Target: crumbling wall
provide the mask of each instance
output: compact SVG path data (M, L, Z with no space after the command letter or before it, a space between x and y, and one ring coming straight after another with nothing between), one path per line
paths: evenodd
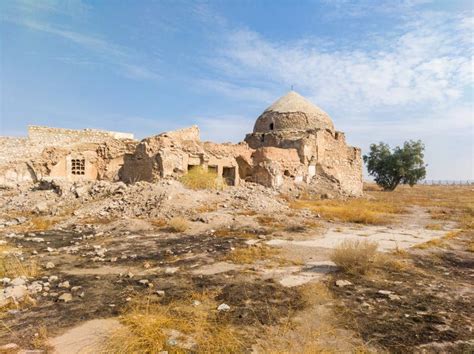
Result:
M126 139L133 140L134 136L130 133L126 133L91 129L76 130L70 129L56 128L40 126L28 126L28 137L31 142L41 142L50 146L57 146L74 143L101 143L109 140L118 139Z
M12 183L30 182L47 176L71 180L94 179L101 179L116 180L123 165L123 154L133 151L137 143L133 138L133 134L88 129L82 130L76 130L35 126L29 126L28 131L28 138L20 138L0 137L0 183ZM85 166L84 175L71 175L71 164L74 159L83 159Z
M318 147L318 157L316 169L316 173L336 180L342 192L349 195L356 196L362 195L363 182L362 173L362 164L361 149L346 145L344 133L337 134L334 136L325 132L320 132L317 137Z
M246 143L234 144L217 144L210 142L200 142L199 137L199 130L196 126L172 132L167 132L151 137L142 140L136 148L134 153L127 157L120 178L127 183L139 180L152 182L167 177L176 178L182 175L195 166L200 166L214 170L217 174L225 179L227 183L238 186L240 179L238 156L243 161L251 161L251 150Z

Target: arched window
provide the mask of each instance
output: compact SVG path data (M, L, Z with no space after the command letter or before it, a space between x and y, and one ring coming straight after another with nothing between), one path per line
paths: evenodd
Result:
M270 123L270 128L269 126L270 130L274 130L274 123Z

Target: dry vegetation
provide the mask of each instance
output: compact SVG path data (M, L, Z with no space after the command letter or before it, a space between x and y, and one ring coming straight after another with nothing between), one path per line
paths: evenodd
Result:
M287 226L278 219L272 216L268 215L260 215L256 217L257 222L262 226L268 227L275 230L285 228L283 227Z
M225 323L217 323L218 319L217 304L214 299L215 294L205 293L193 294L186 299L173 301L167 304L161 304L155 296L151 295L137 298L125 311L120 320L124 327L116 331L109 340L105 349L105 353L157 353L161 351L168 351L172 353L184 352L188 350L195 350L208 353L219 352L235 352L241 350L241 344L234 329Z
M308 209L317 214L320 214L324 219L355 223L380 225L388 223L393 219L393 214L403 213L406 210L395 203L380 201L374 201L361 198L359 199L353 199L344 201L340 200L315 200L307 199L297 200L290 202L290 207L297 209Z
M39 267L35 261L24 261L14 254L15 250L10 247L2 245L0 248L0 278L6 277L10 278L14 278L22 276L31 277L36 277L39 273Z
M175 232L183 232L187 230L189 228L190 224L188 220L182 217L175 217L171 219L170 219L167 224L170 231Z
M392 204L407 208L408 207L418 206L428 208L432 218L436 220L451 220L456 221L459 227L466 230L472 230L474 227L474 188L471 186L435 186L419 185L414 187L404 186L399 186L395 192L386 192L374 190L366 190L366 194L376 202Z
M269 260L274 260L279 254L281 252L277 249L264 245L257 245L244 248L239 248L234 250L223 259L230 261L234 263L241 264L250 264L258 261Z
M222 179L218 178L216 173L205 169L201 167L195 167L190 170L185 175L181 177L180 181L187 187L191 189L197 190L202 189L216 189L221 190L225 187Z
M368 273L373 263L374 263L377 252L378 245L376 243L365 240L361 241L357 240L347 240L342 242L339 246L335 248L331 255L331 259L343 272L354 275L362 275Z
M462 230L455 230L457 231L452 231L448 232L441 238L432 239L432 240L425 242L415 246L413 247L420 249L424 249L432 247L445 247L445 248L449 247L449 240L453 239L461 234Z

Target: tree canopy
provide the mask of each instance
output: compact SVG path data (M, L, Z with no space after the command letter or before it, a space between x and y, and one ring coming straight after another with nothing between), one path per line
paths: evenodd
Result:
M411 140L404 143L403 148L397 147L392 150L389 145L382 142L378 144L371 144L369 154L363 156L363 160L367 164L367 168L370 175L374 176L375 182L386 190L393 191L400 184L409 184L411 187L426 176L426 166L423 161L424 155L424 145L420 140L416 141Z

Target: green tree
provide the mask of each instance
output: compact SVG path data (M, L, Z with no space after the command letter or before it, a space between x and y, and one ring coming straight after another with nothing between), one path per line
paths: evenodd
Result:
M424 155L424 144L420 141L409 141L404 143L403 148L397 147L392 151L388 145L382 142L378 144L371 144L369 154L363 156L363 160L367 164L367 168L370 175L374 176L375 182L386 190L393 191L400 184L409 184L411 187L426 176L426 166L423 161Z

